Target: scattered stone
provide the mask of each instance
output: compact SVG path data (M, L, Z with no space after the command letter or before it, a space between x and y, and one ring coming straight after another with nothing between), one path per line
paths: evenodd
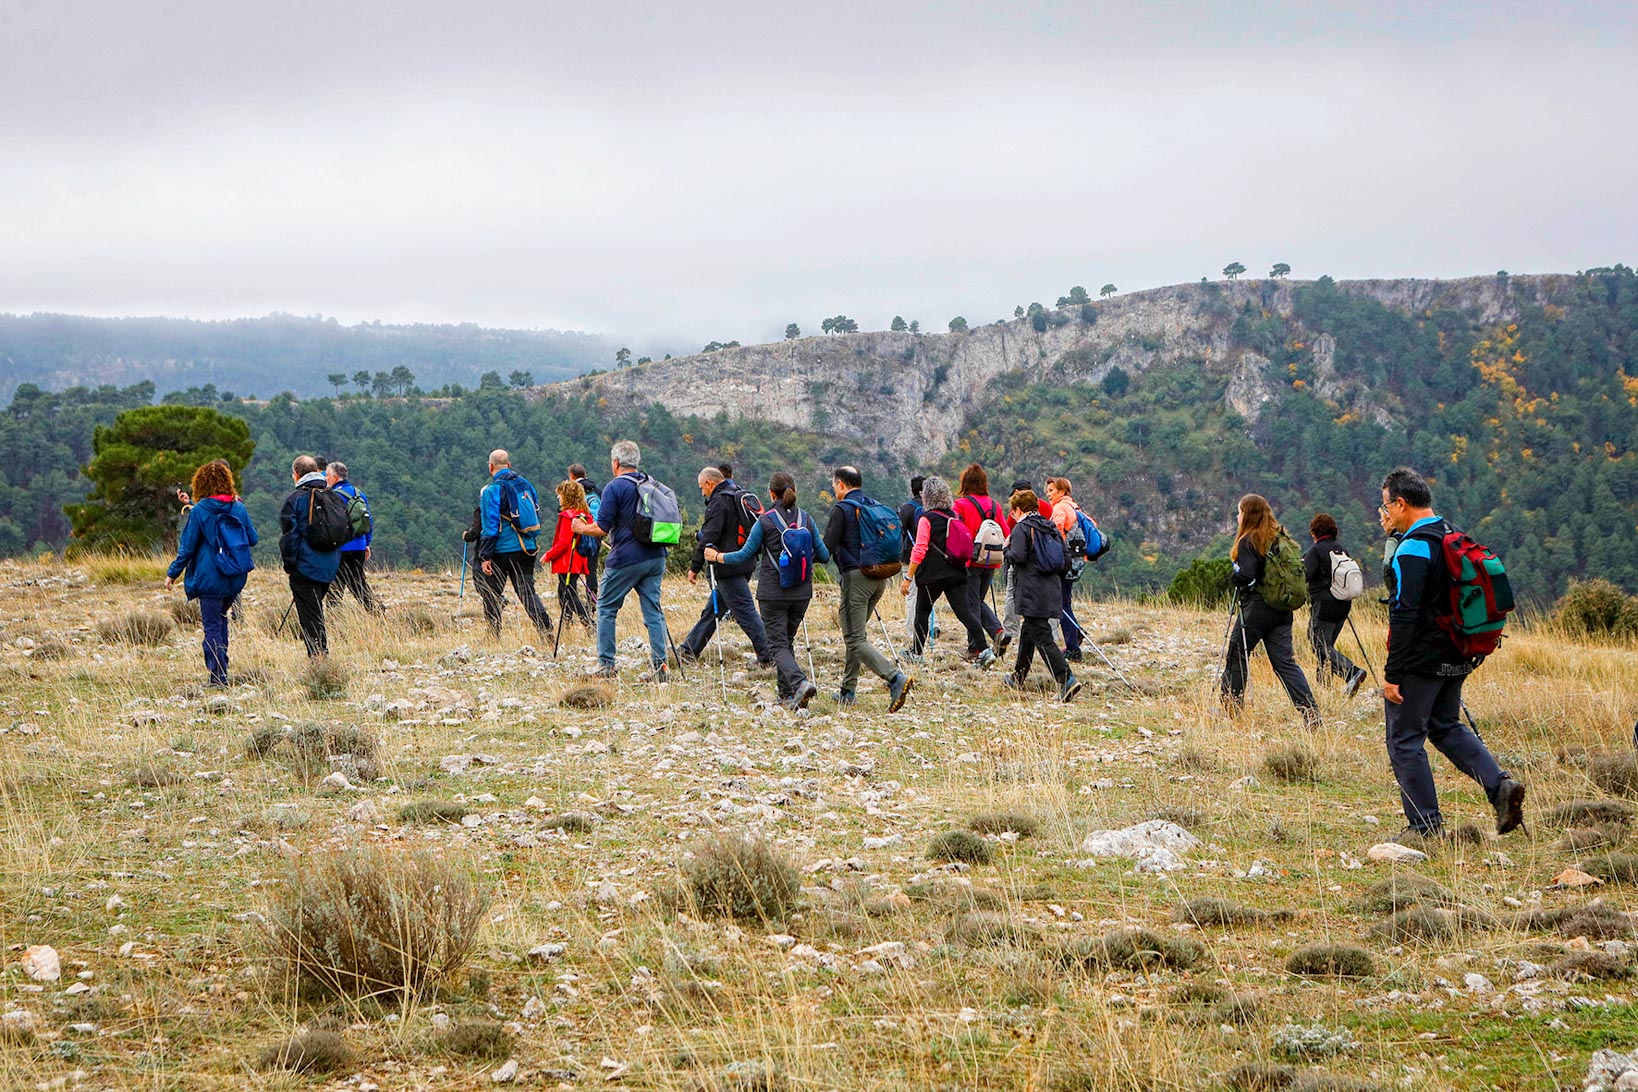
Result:
M549 943L542 944L530 949L527 954L529 960L540 963L547 963L552 962L560 958L566 950L566 945L562 943Z
M515 1059L509 1059L490 1074L491 1081L496 1084L511 1083L516 1079L519 1069L519 1062Z
M1272 1046L1279 1052L1296 1057L1328 1057L1355 1050L1361 1045L1346 1026L1333 1029L1319 1024L1308 1026L1289 1024L1276 1029L1272 1037Z
M1556 889L1573 888L1597 885L1601 885L1604 881L1597 877L1575 868L1566 868L1556 875L1549 886Z
M1093 858L1112 857L1133 859L1139 872L1175 871L1187 867L1183 857L1202 842L1182 826L1163 820L1152 820L1126 828L1093 831L1082 841L1081 850Z
M1367 857L1373 861L1397 864L1425 861L1429 855L1421 851L1395 842L1383 842L1371 846L1367 852Z
M1594 1052L1590 1059L1584 1082L1584 1092L1614 1092L1621 1087L1618 1083L1627 1075L1638 1071L1638 1053L1621 1053L1607 1049L1601 1049Z
M59 955L55 949L48 945L33 945L25 949L22 956L21 965L26 975L34 981L57 981L61 976L61 963Z

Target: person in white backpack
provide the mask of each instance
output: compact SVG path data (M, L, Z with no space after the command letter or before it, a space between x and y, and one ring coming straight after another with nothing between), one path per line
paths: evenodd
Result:
M988 647L988 640L993 639L997 656L1005 652L1012 638L987 599L995 576L1001 571L1012 523L1003 507L988 495L987 473L980 464L972 463L962 472L953 510L971 533L974 545L972 558L968 561L966 595L968 614L979 622L979 629L968 628L967 658L975 662Z
M1351 698L1356 694L1366 677L1366 670L1356 665L1334 646L1349 617L1352 601L1364 593L1364 574L1359 562L1348 554L1338 542L1339 528L1333 517L1325 512L1313 516L1309 529L1313 544L1304 554L1303 561L1309 596L1309 639L1321 669L1343 680L1346 695Z

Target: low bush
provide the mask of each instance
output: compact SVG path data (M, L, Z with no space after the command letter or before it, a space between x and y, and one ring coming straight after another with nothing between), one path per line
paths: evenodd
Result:
M447 1052L459 1056L492 1060L507 1057L511 1052L511 1039L500 1022L491 1020L471 1020L455 1023L444 1035L441 1045Z
M1448 906L1457 903L1456 895L1453 891L1431 879L1415 873L1405 872L1389 876L1374 883L1367 888L1362 901L1362 908L1366 913L1391 914L1420 905Z
M259 1069L283 1069L305 1074L330 1074L349 1068L354 1064L354 1055L343 1037L336 1032L327 1030L307 1030L266 1048L258 1059Z
M1371 934L1396 943L1407 941L1434 941L1452 939L1467 930L1487 928L1495 923L1488 915L1467 907L1444 909L1428 906L1414 906L1394 914L1386 920L1372 927Z
M166 643L175 627L170 618L163 614L147 611L134 611L121 618L102 621L97 628L98 636L106 644L120 643L147 646L156 646Z
M1287 921L1294 917L1294 911L1287 909L1267 910L1246 906L1225 898L1210 896L1201 896L1188 899L1178 905L1173 912L1173 921L1204 926L1228 926L1259 925Z
M1638 756L1631 752L1606 752L1589 755L1587 771L1590 779L1601 790L1612 795L1621 796L1638 795Z
M1309 748L1301 745L1289 745L1272 750L1264 757L1263 766L1271 777L1286 784L1312 783L1320 781L1322 764L1318 755Z
M993 847L985 839L969 831L951 830L935 836L930 842L924 854L927 859L943 861L957 861L974 864L989 864L993 858Z
M957 915L946 924L945 937L949 943L970 947L1022 945L1038 938L1037 930L1008 913L989 910L974 910Z
M135 767L130 776L131 785L141 788L159 788L170 787L182 784L188 780L187 775L173 764L156 760L147 760Z
M1592 580L1572 582L1566 594L1553 607L1553 619L1569 634L1577 637L1626 639L1638 635L1638 600L1628 595L1612 582L1600 578Z
M1352 945L1323 943L1306 946L1291 954L1286 963L1288 973L1304 977L1369 977L1376 972L1375 960L1365 949Z
M378 773L376 762L377 749L374 737L365 730L353 726L308 723L297 726L288 736L293 771L305 781L320 779L335 771L341 772L351 780L360 781L374 780Z
M1607 853L1587 859L1579 865L1580 869L1609 883L1629 883L1638 882L1638 854L1624 853Z
M694 849L694 855L682 865L682 874L686 893L696 908L706 914L761 921L783 921L796 906L800 893L800 877L795 868L782 858L765 839L723 835L706 841Z
M560 830L570 833L586 833L595 829L598 823L597 818L589 813L581 812L568 812L549 815L541 821L540 830Z
M174 621L178 626L186 628L201 625L201 609L198 599L182 599L173 601L170 608L170 612Z
M1508 922L1511 928L1524 931L1551 931L1570 938L1584 936L1591 940L1623 939L1634 933L1633 920L1626 914L1601 902L1593 902L1573 907L1527 911L1516 915Z
M1545 821L1552 825L1562 827L1631 823L1638 814L1638 809L1632 804L1621 801L1607 800L1574 800L1554 807L1545 814Z
M1197 558L1175 575L1167 589L1167 597L1172 603L1214 610L1226 606L1230 600L1232 563L1227 557L1214 558Z
M597 684L586 683L572 686L563 693L560 699L561 704L567 707L586 710L604 708L614 701L614 693L609 687Z
M1552 963L1548 969L1553 976L1572 980L1595 979L1619 979L1631 977L1633 967L1625 960L1609 953L1598 951L1579 951L1566 954Z
M397 814L400 822L408 824L423 824L440 823L457 824L472 810L463 804L441 800L420 800L406 803L400 806Z
M1101 937L1078 940L1058 949L1053 953L1058 962L1065 966L1093 969L1122 969L1151 970L1161 968L1185 969L1194 966L1204 957L1205 949L1199 942L1180 936L1170 936L1147 929L1133 929L1115 932Z
M320 701L345 698L349 676L347 670L338 663L326 657L311 658L300 679L310 700Z
M1031 837L1038 833L1039 827L1038 821L1029 816L1013 813L982 813L972 817L967 824L967 829L981 835L988 834L1014 833L1021 837Z

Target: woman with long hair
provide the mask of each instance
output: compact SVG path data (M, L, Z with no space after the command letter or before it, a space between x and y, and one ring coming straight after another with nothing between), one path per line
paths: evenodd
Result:
M741 565L758 558L756 602L767 638L768 649L776 665L778 694L782 705L794 711L805 708L818 691L814 683L805 675L793 649L795 640L812 598L813 565L827 563L831 557L810 515L798 508L794 477L783 471L771 475L768 493L771 505L752 525L741 548L726 554L707 546L704 559L711 564Z
M1248 493L1239 502L1236 538L1230 554L1232 564L1231 579L1236 589L1236 609L1220 689L1225 706L1236 713L1243 705L1251 652L1261 643L1292 704L1299 710L1307 727L1317 727L1320 720L1318 707L1302 669L1295 661L1293 649L1293 611L1270 606L1261 592L1270 552L1283 531L1265 497Z
M180 538L177 555L167 570L166 588L174 587L178 577L183 577L186 597L199 602L203 635L202 649L211 687L228 686L228 612L246 584L251 564L250 550L259 540L244 505L237 496L231 465L219 458L198 467L191 480L192 506Z
M980 621L980 629L968 631L968 658L976 660L988 646L988 639L994 638L996 655L1004 654L1012 639L987 600L995 575L1000 571L1006 543L1012 528L1012 521L1004 508L989 496L987 473L979 463L971 463L961 474L953 509L978 543L985 521L993 521L1000 534L992 560L979 555L985 551L975 549L975 557L968 562L966 593L969 613Z
M954 509L954 500L948 483L940 477L928 477L923 485L923 514L918 522L910 562L901 585L901 594L908 597L912 589L916 590L914 636L911 656L921 656L926 643L933 605L941 597L945 598L967 633L983 633L983 624L970 608L967 592L967 562L971 556L972 536ZM986 669L996 658L996 651L984 647L978 654L964 653L964 659ZM963 541L964 548L952 549L953 543Z
M579 584L582 579L589 579L590 559L579 549L580 537L572 533L572 524L575 519L591 520L591 516L583 486L577 480L566 480L558 485L556 490L560 511L552 543L540 563L550 563L552 572L558 576L557 593L560 611L573 615L588 630L594 625L591 607L582 595ZM585 595L590 595L589 586Z

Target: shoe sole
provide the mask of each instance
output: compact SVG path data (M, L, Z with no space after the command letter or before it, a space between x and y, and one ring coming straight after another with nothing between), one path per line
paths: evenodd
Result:
M896 713L902 709L914 685L914 677L907 677L906 682L904 687L897 697L890 704L887 711L890 713Z
M1350 699L1354 698L1360 690L1366 678L1362 675L1347 685L1345 689L1345 696Z
M798 710L805 709L817 692L816 689L809 688L797 697L794 708Z
M1061 703L1070 703L1082 690L1084 685L1077 681L1074 685L1061 694L1060 699Z
M1498 813L1497 822L1497 833L1504 836L1523 825L1523 804L1525 796L1525 787L1515 782L1516 789L1510 797L1504 810Z

